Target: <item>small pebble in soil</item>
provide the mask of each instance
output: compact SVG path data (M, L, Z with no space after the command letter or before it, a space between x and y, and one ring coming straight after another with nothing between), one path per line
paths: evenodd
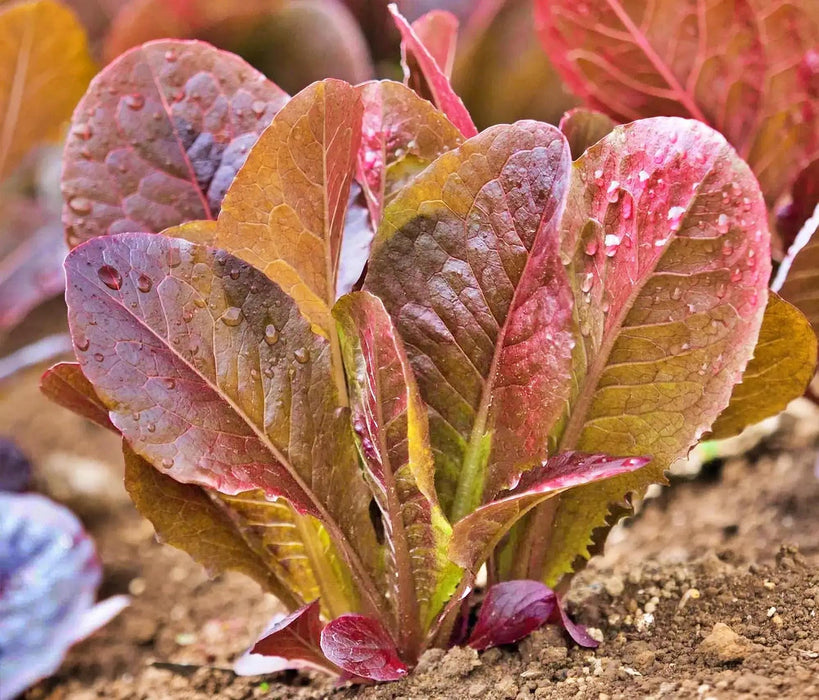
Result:
M752 651L753 646L748 639L738 634L727 625L718 621L714 626L710 634L704 638L697 648L697 652L703 657L706 662L713 664L729 664L743 661Z

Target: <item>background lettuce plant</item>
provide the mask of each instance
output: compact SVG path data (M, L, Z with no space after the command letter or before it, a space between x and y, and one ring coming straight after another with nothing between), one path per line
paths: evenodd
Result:
M631 495L639 495L720 420L725 434L776 412L804 389L817 359L815 342L804 316L768 291L770 243L765 202L752 171L720 134L696 120L655 117L600 131L575 112L560 129L532 120L478 130L448 81L433 25L409 25L396 12L408 82L437 106L400 83L320 80L291 98L235 56L194 41L152 41L122 55L96 78L75 111L63 172L64 222L72 250L66 261L69 320L78 362L57 365L43 377L43 388L53 399L123 434L127 490L164 539L212 569L237 569L251 575L292 610L254 648L288 665L317 667L346 678L395 679L405 674L425 648L466 641L477 648L514 641L550 619L559 619L583 643L551 589L571 572ZM465 601L485 563L493 585L472 629ZM791 343L755 345L770 331ZM795 370L781 361L791 350L801 358Z

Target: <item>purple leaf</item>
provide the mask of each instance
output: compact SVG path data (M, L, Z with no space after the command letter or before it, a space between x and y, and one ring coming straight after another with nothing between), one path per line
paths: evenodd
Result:
M276 666L275 670L310 668L321 670L335 675L340 673L339 669L326 659L321 646L322 624L320 618L319 600L315 600L283 618L275 621L264 633L250 650L250 655L255 656L274 657L280 661L280 665Z
M0 638L0 688L3 698L12 698L38 680L56 671L70 646L106 623L128 604L127 596L117 596L94 606L96 591L101 579L101 569L93 543L75 516L68 510L37 494L0 494Z
M352 675L379 681L388 681L397 680L405 676L408 671L407 666L400 659L393 640L384 628L377 620L358 614L346 614L333 620L325 626L321 633L321 647L327 659Z
M485 597L479 613L478 619L468 642L469 646L479 650L503 644L510 644L520 640L547 622L553 614L557 605L557 598L554 592L543 583L531 580L518 580L499 583L491 587Z
M598 641L591 637L584 626L572 621L569 617L562 602L558 600L555 609L559 617L560 623L571 637L578 645L589 648L596 648L598 645Z

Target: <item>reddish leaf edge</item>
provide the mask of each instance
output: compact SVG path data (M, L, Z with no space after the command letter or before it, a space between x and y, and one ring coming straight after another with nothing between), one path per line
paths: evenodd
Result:
M532 580L513 580L499 583L489 588L481 605L476 622L467 642L469 646L479 651L500 645L516 643L546 624L555 624L563 628L575 643L586 648L596 648L599 644L588 632L584 625L574 622L569 616L564 603L553 590L540 581Z
M337 677L339 685L347 682L360 683L371 681L393 681L405 677L409 670L400 658L394 642L389 634L377 620L364 615L352 613L342 615L324 624L320 619L320 600L316 599L286 616L277 616L246 654L238 660L236 671L241 675L253 675L291 669L311 669L321 671Z

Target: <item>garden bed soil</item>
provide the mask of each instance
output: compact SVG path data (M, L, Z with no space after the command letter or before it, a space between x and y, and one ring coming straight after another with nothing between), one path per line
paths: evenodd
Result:
M26 700L87 700L304 698L505 699L546 698L819 698L819 482L814 472L819 444L819 410L801 401L782 419L778 430L740 456L708 463L696 479L676 479L610 539L607 553L576 577L569 606L577 619L598 631L603 641L596 650L579 649L553 627L536 633L519 645L478 653L468 649L427 652L415 673L403 681L379 686L335 689L324 678L287 673L265 678L239 678L230 671L232 660L247 647L277 608L276 601L240 575L209 576L183 553L155 541L151 526L135 512L121 486L121 458L116 437L49 403L36 390L38 373L31 370L0 386L0 433L13 437L35 462L38 487L76 510L96 539L106 571L101 596L130 592L134 602L116 620L71 651L59 672L26 693Z

